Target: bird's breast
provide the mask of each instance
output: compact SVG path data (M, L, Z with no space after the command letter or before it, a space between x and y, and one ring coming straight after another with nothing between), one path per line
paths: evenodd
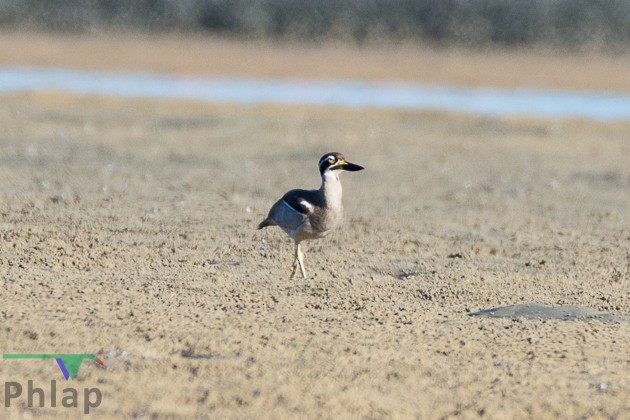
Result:
M342 222L343 218L343 207L340 205L336 205L334 206L327 206L325 207L315 214L311 221L314 229L324 232L328 232L336 227Z

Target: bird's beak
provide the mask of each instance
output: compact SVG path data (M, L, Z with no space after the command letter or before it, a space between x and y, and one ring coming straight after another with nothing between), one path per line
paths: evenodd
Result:
M365 169L362 166L345 161L344 160L341 164L340 169L346 170L349 171L359 171Z

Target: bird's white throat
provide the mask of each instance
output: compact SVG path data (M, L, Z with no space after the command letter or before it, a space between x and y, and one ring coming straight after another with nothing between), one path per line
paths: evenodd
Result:
M341 208L342 204L342 187L337 171L326 170L322 176L322 184L319 191L322 191L326 202L326 207Z

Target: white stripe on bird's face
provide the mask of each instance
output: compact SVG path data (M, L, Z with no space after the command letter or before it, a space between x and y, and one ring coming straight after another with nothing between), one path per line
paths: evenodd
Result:
M340 154L330 154L326 155L320 159L319 164L320 173L323 175L327 171L341 168L344 161L344 157Z
M334 164L337 160L337 158L333 155L328 155L324 157L319 161L319 167L322 167L325 163L325 165L330 166Z

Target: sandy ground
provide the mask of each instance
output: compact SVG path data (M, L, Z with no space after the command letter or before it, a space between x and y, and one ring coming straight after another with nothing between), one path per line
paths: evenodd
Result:
M585 122L528 122L414 113L305 108L245 107L39 95L3 96L0 108L2 166L0 267L3 328L0 333L4 352L91 352L104 359L105 369L86 362L73 386L102 388L103 404L93 412L98 416L302 417L491 417L578 417L627 418L630 414L630 324L594 321L535 321L471 318L469 312L515 303L579 304L603 311L630 311L629 145L627 125L597 125ZM306 244L307 280L288 279L293 247L280 231L254 229L275 199L292 186L318 187L317 160L327 150L340 150L367 170L344 174L346 224L325 240ZM54 362L0 362L1 377L45 383L61 376ZM24 408L24 401L4 413L42 413ZM69 414L58 408L42 410L46 414Z
M105 368L85 361L75 381L65 383L54 361L0 361L0 378L47 387L54 378L58 387L99 387L104 400L89 416L137 418L410 418L630 418L630 323L598 320L548 321L473 317L467 314L498 306L524 303L582 305L604 312L630 312L630 162L629 124L479 118L446 114L326 108L221 105L41 94L2 95L0 102L0 302L2 353L93 353L103 360ZM255 230L273 202L291 187L319 187L317 160L324 152L338 150L367 170L343 175L346 224L325 240L305 244L308 279L288 279L293 246L278 229ZM81 417L83 401L78 408L28 408L24 397L4 409L4 392L0 392L0 417Z

